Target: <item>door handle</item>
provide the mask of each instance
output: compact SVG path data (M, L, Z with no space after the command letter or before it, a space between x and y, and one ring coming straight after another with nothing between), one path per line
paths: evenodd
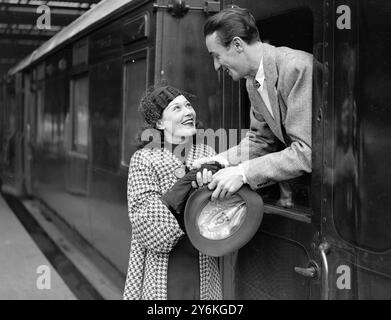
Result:
M327 256L329 252L330 248L330 244L328 242L324 242L319 245L318 249L319 249L322 261L322 265L323 267L321 272L321 270L316 262L312 260L309 263L307 268L299 267L294 267L294 271L299 274L305 277L313 279L319 279L322 273L321 282L322 280L322 285L321 300L329 300L329 270Z
M323 242L318 246L321 255L323 268L322 269L322 288L321 299L324 300L329 300L329 271L328 264L327 255L329 252L330 248L330 244L327 242Z
M295 267L294 269L296 273L297 273L305 277L310 278L315 278L316 274L316 269L313 267L303 268L299 267Z
M294 267L294 271L299 274L305 277L313 279L317 279L319 276L319 270L320 270L318 265L315 261L311 260L309 263L307 268L299 267Z

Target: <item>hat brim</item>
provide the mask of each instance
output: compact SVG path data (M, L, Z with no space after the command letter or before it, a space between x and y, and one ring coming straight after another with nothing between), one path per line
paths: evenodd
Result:
M260 195L252 190L247 186L243 186L236 194L240 196L245 202L247 207L247 211L244 220L239 229L227 238L220 240L213 240L205 238L200 233L197 224L198 217L203 209L208 203L213 192L214 191L207 188L199 189L192 193L186 204L184 216L185 227L188 236L192 244L201 252L207 255L217 257L224 256L230 253L238 250L251 240L257 231L262 221L264 209L263 206L263 201Z

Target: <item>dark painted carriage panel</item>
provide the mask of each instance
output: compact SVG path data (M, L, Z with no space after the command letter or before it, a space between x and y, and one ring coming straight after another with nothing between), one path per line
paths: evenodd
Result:
M200 127L205 129L209 128L216 130L222 127L222 116L221 93L218 76L213 67L213 63L206 48L203 33L203 24L205 20L205 15L201 12L191 11L183 18L179 19L174 17L166 11L161 10L156 13L157 21L157 43L160 47L156 53L157 57L155 74L155 78L158 82L164 80L173 85L197 96L193 103L197 114L197 119L200 123Z
M388 165L391 160L389 150L391 146L390 139L390 124L391 79L389 75L391 71L391 61L389 56L391 33L389 22L391 7L389 1L335 1L336 8L341 5L348 5L351 11L352 29L340 29L334 26L334 76L333 91L334 95L333 134L334 151L332 160L333 166L332 188L333 192L332 211L325 229L329 240L333 245L330 260L334 267L331 271L331 285L335 288L340 275L336 271L342 264L348 266L351 273L351 292L335 289L331 294L331 298L338 298L344 295L348 298L365 299L389 299L391 278L391 239L390 235L391 221L389 210L391 203L388 195L391 188L391 177Z
M306 240L315 232L304 223L297 222L293 222L288 219L272 215L268 215L264 217L260 230L248 244L238 252L235 263L235 299L266 300L274 300L278 299L287 300L291 300L295 299L304 300L314 298L314 294L310 292L311 285L310 280L294 272L294 268L298 266L307 266L308 262L311 258L310 247L305 246Z
M391 203L389 192L391 188L391 171L388 166L391 161L391 155L388 151L391 147L391 125L391 59L388 53L391 48L391 30L389 26L389 16L391 9L389 2L381 1L383 10L379 12L379 1L360 1L358 5L352 5L353 18L360 16L360 24L352 31L336 31L336 39L338 43L335 53L336 58L335 113L336 136L335 171L336 177L334 215L336 227L342 238L355 245L377 252L391 251L391 217L389 210Z

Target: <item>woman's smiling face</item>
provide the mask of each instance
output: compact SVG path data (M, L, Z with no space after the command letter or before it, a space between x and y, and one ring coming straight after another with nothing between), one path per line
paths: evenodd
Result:
M189 101L182 95L180 95L170 102L164 110L161 118L157 124L157 128L164 131L164 136L165 140L171 143L179 143L183 142L183 138L187 138L196 134L196 129L195 125L196 119L196 115L195 111Z

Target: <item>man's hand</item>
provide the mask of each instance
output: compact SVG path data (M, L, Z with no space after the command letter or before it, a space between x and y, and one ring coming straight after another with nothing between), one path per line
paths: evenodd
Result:
M211 197L212 201L218 198L223 199L224 197L228 198L230 197L241 188L244 183L243 176L238 166L233 166L235 167L230 167L223 169L219 171L215 174L213 176L212 182L207 186L211 190L215 189Z
M213 157L208 157L196 159L192 164L192 169L199 169L204 164L208 164L212 163L217 162L223 166L221 167L226 167L228 166L228 162L224 157L217 155Z

